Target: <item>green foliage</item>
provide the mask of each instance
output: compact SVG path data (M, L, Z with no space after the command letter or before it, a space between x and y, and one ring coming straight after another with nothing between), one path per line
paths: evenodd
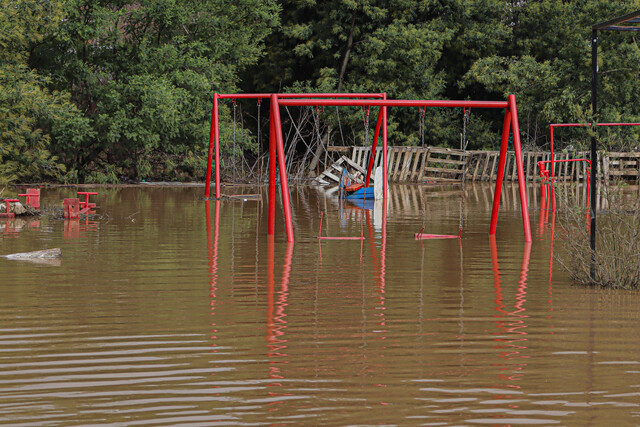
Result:
M64 19L54 37L35 48L30 62L48 73L57 89L69 91L74 102L90 122L91 134L89 138L61 139L54 141L55 150L81 180L101 182L124 179L202 177L205 170L201 155L207 152L212 96L214 91L237 91L238 72L258 59L263 49L262 41L278 21L276 1L241 0L232 2L220 0L188 1L163 0L125 1L67 0L63 4ZM221 120L230 120L227 113ZM250 149L250 144L244 144L243 148Z
M338 0L326 1L283 1L282 28L267 39L267 53L261 61L245 75L244 89L269 92L304 87L310 91L349 92L386 92L390 98L432 98L442 96L445 86L444 73L436 68L442 55L443 47L453 36L453 31L447 26L445 18L439 16L437 6L434 2L369 0L363 1ZM393 144L405 144L417 138L417 111L398 110L393 112L394 121L390 122L389 136ZM362 115L356 110L344 109L341 113L342 124L348 126L358 134L362 133ZM330 118L328 122L335 128L335 118Z
M26 181L58 179L65 171L65 167L52 152L52 140L59 136L78 138L86 130L86 122L64 92L52 91L47 88L50 81L35 70L29 68L27 62L30 50L55 31L61 16L60 2L46 1L22 0L16 1L0 0L0 106L0 181L4 184L19 180Z
M549 134L548 123L575 122L590 122L594 119L590 109L591 93L591 25L639 9L640 0L621 3L602 0L561 2L550 0L521 2L514 4L508 16L512 26L511 36L500 50L477 60L462 79L463 85L480 84L490 94L503 97L510 93L517 94L519 116L524 139L530 146L546 146ZM637 102L633 102L640 89L638 78L640 71L639 58L640 52L634 38L626 34L599 32L599 113L595 120L599 122L638 121L640 113ZM636 129L620 128L599 133L600 141L611 149L621 149L621 134L626 141L637 140L640 134ZM559 135L558 141L575 144L578 149L584 148L589 135L585 129L565 129Z
M600 36L599 111L595 118L590 110L591 24L640 9L640 0L613 2L606 0L537 0L515 1L487 0L141 0L0 0L0 179L113 182L125 179L202 179L205 169L213 92L274 92L287 91L330 92L386 92L389 98L456 99L503 99L507 94L516 93L523 141L530 147L547 148L550 122L640 121L640 50L632 35L602 32ZM223 167L236 166L243 155L258 151L255 125L239 123L255 111L244 111L249 104L224 102L220 114ZM321 131L329 130L334 144L364 144L363 112L357 108L344 108L337 114L333 108L321 115ZM459 147L462 111L430 108L426 117L426 144ZM467 134L471 148L497 148L502 121L501 111L473 111ZM390 108L389 137L393 145L420 145L418 110ZM628 150L639 146L640 128L598 129L598 136L609 149ZM584 148L589 129L565 129L556 135L557 144ZM377 109L371 109L369 139L373 132ZM307 120L305 133L314 134L315 120Z
M283 3L282 27L268 38L267 54L245 77L242 87L246 91L275 91L303 86L312 91L353 91L386 92L392 98L473 99L500 100L512 93L517 95L520 126L524 143L530 147L548 148L549 122L590 122L591 53L590 38L593 24L640 8L640 1L612 2L606 0L530 1L471 0L463 1L372 0L288 1ZM636 101L640 85L640 52L634 38L627 34L600 33L600 88L598 121L638 121L640 112ZM429 144L459 146L462 113L430 108L427 114L426 139ZM497 148L502 122L501 113L474 110L467 132L473 148ZM390 113L390 125L395 127L389 135L392 144L415 144L419 141L417 112L394 108ZM611 148L620 148L624 141L638 141L639 129L617 128L599 132L599 137ZM566 129L559 135L558 142L573 143L579 148L588 135L586 129ZM358 134L362 125L358 114L344 109L345 123ZM335 126L335 119L325 119L328 124Z

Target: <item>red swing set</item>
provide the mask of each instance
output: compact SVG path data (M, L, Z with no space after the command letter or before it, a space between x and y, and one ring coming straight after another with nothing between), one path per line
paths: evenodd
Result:
M531 242L531 235L526 188L523 165L520 135L515 95L509 95L507 101L434 100L388 100L385 93L369 94L358 93L290 94L222 94L214 93L213 104L205 192L205 199L209 199L210 195L212 164L215 156L215 199L221 198L220 175L219 100L224 99L270 99L269 177L269 203L268 234L273 235L275 230L276 184L276 161L279 168L287 242L294 242L294 238L289 191L286 169L280 107L287 106L379 107L369 163L365 182L365 186L369 186L378 139L382 133L382 153L383 197L386 204L387 189L387 107L414 107L423 108L432 107L505 109L501 139L499 163L493 202L489 234L495 236L509 139L512 134L515 154L524 236L526 242Z

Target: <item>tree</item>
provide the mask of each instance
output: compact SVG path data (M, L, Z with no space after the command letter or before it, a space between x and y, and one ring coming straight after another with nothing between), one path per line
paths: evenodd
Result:
M517 94L521 127L526 141L530 146L544 146L547 142L549 122L588 122L593 119L590 109L591 91L591 26L597 22L604 21L640 8L640 1L620 3L601 0L593 1L564 1L543 0L519 2L512 4L510 20L513 34L502 50L477 60L463 79L465 83L481 84L488 92L503 96L511 92ZM600 69L600 108L598 121L638 120L640 111L636 102L631 101L640 89L640 83L637 77L640 71L638 46L632 36L616 34L601 34L600 55L602 62ZM580 145L587 142L585 130L563 131L564 136L576 138L571 141ZM632 133L637 131L617 129L610 134ZM610 143L619 138L612 138Z
M66 0L63 11L65 18L55 36L37 48L31 58L31 63L49 74L56 88L69 91L74 102L89 121L93 133L91 139L55 140L55 152L59 153L79 180L106 181L155 177L184 178L201 177L205 169L212 95L213 91L234 91L239 70L256 61L262 51L262 40L278 22L278 8L274 0L240 0L232 2L220 0L146 0L140 1ZM244 148L251 148L250 138L241 140ZM228 119L228 112L223 112L223 119Z
M30 180L59 179L66 169L51 152L52 139L59 131L70 137L87 130L78 110L70 102L68 93L48 90L49 79L28 67L27 61L31 50L56 30L61 18L61 3L54 1L20 0L0 0L0 134L2 141L0 145L0 183L6 184L16 180Z
M434 1L397 0L386 1L376 0L355 1L351 0L303 1L285 0L283 4L282 27L267 38L267 54L245 74L241 87L246 91L276 92L288 90L303 90L329 92L386 92L390 98L434 98L442 95L446 87L443 72L436 69L445 45L454 34L441 15L441 7ZM390 124L395 131L389 133L395 144L403 144L417 141L417 108L415 112L403 111L394 112L394 121ZM356 109L342 109L341 118L359 135L362 131L362 114ZM328 118L329 124L337 128L334 118Z

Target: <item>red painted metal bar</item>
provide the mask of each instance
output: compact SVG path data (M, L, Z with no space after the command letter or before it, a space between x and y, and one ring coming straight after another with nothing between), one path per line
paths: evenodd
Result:
M212 114L210 132L208 156L205 192L205 198L209 198L210 196L211 173L214 149L215 146L216 158L215 165L216 163L216 198L220 198L219 183L219 133L218 129L219 125L218 120L219 120L218 113L218 94L214 93L212 109Z
M34 208L35 209L40 210L40 188L28 188L25 194L18 194L19 197L26 197L25 204Z
M545 164L550 163L555 163L578 162L585 162L588 164L587 169L586 184L587 182L587 200L589 200L590 188L590 179L591 162L589 159L581 158L579 159L564 159L558 160L538 161L537 164L540 171L540 175L543 180L543 185L549 181L549 173L544 166Z
M555 160L554 147L554 141L553 124L550 128L550 140L551 160ZM551 173L551 178L553 181L555 168L552 162Z
M388 147L387 140L388 142L387 123L387 107L383 105L382 110L383 117L382 122L382 142L383 146L382 150L383 160L383 171L382 175L383 179L383 203L385 207L387 203L388 188L387 190L388 182L388 176L387 172L388 166L388 154L387 156Z
M589 127L593 126L592 123L555 123L550 125L550 141L551 157L555 162L554 153L554 127ZM596 123L595 126L609 127L624 126L640 126L640 123L632 122L627 123ZM552 163L551 172L551 179L553 180L555 173L555 168Z
M274 235L275 231L275 219L276 197L276 144L275 125L275 121L272 107L270 115L269 151L269 160L268 167L269 171L268 192L268 235Z
M276 159L279 167L283 206L287 239L287 241L293 243L294 241L291 208L288 183L285 160L285 155L281 120L278 101L278 96L274 94L271 97L271 107L273 114L276 142Z
M90 195L98 195L98 192L83 192L79 191L78 190L77 195L81 196L79 195L85 196L85 201L80 201L80 207L81 209L86 208L92 208L96 207L96 203L90 203L89 199Z
M15 217L15 213L13 213L9 212L10 208L10 203L14 203L19 202L19 199L4 199L4 201L6 205L6 210L4 213L0 213L0 216L9 218L13 218Z
M277 95L279 99L288 98L384 98L384 93L278 93ZM270 98L273 93L242 93L238 94L219 94L219 99L253 99Z
M449 107L490 108L507 108L508 104L506 101L478 101L456 100L414 100L362 99L279 99L280 106L305 106L309 105L318 106L368 106L401 107Z
M517 170L518 182L520 197L522 218L525 238L525 242L531 242L532 238L530 226L527 195L526 188L526 182L524 174L523 161L520 134L515 95L511 94L508 97L509 109L511 110L512 116L511 123Z
M550 124L550 127L588 127L592 126L592 123L557 123L553 124ZM640 123L631 122L627 123L596 123L595 126L606 126L604 127L611 126L640 126Z
M375 160L375 157L380 130L382 122L382 108L380 108L378 113L374 135L368 167L367 172L365 183L365 187L369 187L371 174Z
M496 184L494 193L492 211L489 234L492 236L496 233L499 210L499 206L501 198L501 192L503 183L506 158L511 120L512 115L510 110L506 109L504 118L500 148L500 154L497 174L496 179Z
M216 175L215 179L216 189L216 198L221 198L220 181L220 158L219 135L219 99L255 99L270 98L272 94L268 93L222 94L214 93L210 134L207 168L205 191L205 199L210 197L211 172L213 160L213 153L215 147L215 157ZM325 98L329 97L338 98L386 98L386 94L382 93L373 94L361 93L309 93L305 94L289 93L284 94L278 94L279 97L286 98Z
M420 232L414 234L414 239L417 240L426 240L449 239L457 239L461 238L461 229L459 235L449 235L435 234L423 233L425 227L423 226Z
M582 158L579 159L563 159L557 160L551 161L553 160L538 161L537 163L538 165L550 163L555 163L572 162L576 162L583 161L588 163L590 168L592 162L588 159Z

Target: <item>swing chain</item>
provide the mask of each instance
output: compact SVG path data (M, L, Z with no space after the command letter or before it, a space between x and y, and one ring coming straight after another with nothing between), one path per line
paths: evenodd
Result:
M257 103L257 134L258 156L258 162L260 162L259 181L263 180L262 179L262 169L261 150L262 146L261 133L261 103L262 99L258 98Z
M465 189L466 180L467 160L466 151L468 143L466 136L467 125L469 124L470 120L470 108L463 107L463 127L461 145L461 150L463 151L464 161L463 169L462 174L462 196L460 204L460 211L459 230L460 236L464 225L464 218L465 200L466 196Z
M366 112L364 106L362 108L363 118L363 122L365 127L365 131L364 146L368 146L368 141L370 122L369 124L370 107L367 107Z
M236 133L237 111L237 103L236 99L232 99L233 111L233 152L232 156L233 170L233 182L235 185L236 181L236 158L235 160L236 152Z
M425 124L426 106L424 107L419 107L419 117L420 115L419 128L420 138L422 147L424 150L425 142L424 134L425 132Z

